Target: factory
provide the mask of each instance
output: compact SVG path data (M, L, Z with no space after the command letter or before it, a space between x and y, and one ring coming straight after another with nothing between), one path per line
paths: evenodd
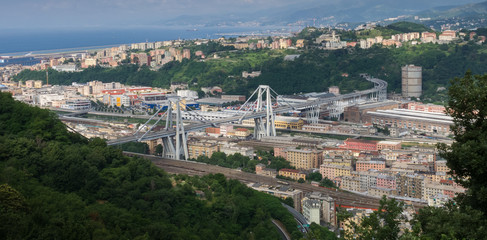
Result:
M403 109L395 109L391 110L378 110L375 112L369 112L367 113L371 119L371 123L376 124L382 126L386 126L410 129L411 130L425 132L442 134L446 135L450 133L450 127L453 123L453 119L445 114L441 113L437 113L425 112Z

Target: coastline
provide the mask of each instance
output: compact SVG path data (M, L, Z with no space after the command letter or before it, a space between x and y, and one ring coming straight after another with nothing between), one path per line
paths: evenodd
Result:
M56 32L19 32L12 34L7 34L5 38L0 39L0 56L20 57L25 56L42 56L46 55L96 51L96 50L134 43L144 42L167 41L180 39L182 40L205 39L215 39L222 36L227 37L234 37L248 35L271 36L289 34L295 29L284 28L276 26L270 27L256 27L232 28L228 27L200 28L196 31L188 31L187 27L177 29L171 28L155 29L151 28L129 29L83 30L68 32L64 31ZM36 46L28 48L25 46Z

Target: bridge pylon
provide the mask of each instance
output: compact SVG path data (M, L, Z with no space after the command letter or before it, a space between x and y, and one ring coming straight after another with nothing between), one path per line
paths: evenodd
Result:
M273 112L272 95L272 91L277 95L274 90L267 85L260 85L252 94L245 103L241 106L239 111L242 110L246 110L239 120L240 123L248 112L264 112L265 110L265 115L260 117L254 118L255 125L254 128L254 139L260 139L264 136L276 136L275 119L275 113ZM249 102L255 94L257 98L254 102Z
M268 85L260 85L256 91L258 91L257 100L256 111L258 112L266 110L265 121L262 117L253 119L255 123L254 132L254 138L261 140L260 139L264 136L276 136L275 119L275 115L273 112L272 100L271 89Z
M306 121L309 123L315 124L318 123L319 119L320 111L320 105L312 105L314 106L310 106L306 111Z
M165 129L167 130L174 127L173 122L175 118L175 128L176 134L173 136L169 136L162 138L163 146L163 157L167 158L176 159L181 159L188 160L189 158L188 146L187 143L188 137L187 133L184 128L181 111L181 105L180 101L172 102L170 100L167 112L166 124ZM176 113L173 112L173 108L176 108Z

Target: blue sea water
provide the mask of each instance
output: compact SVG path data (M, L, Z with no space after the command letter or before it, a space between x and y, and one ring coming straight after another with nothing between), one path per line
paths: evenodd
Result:
M152 27L153 28L118 29L62 30L12 30L0 31L0 56L10 56L21 55L32 52L35 53L45 53L53 50L78 49L90 49L90 47L108 46L116 46L122 44L126 44L149 41L150 42L170 40L183 39L209 38L213 39L229 33L237 33L248 34L265 32L266 30L255 28L203 28L199 29L189 28L162 28Z

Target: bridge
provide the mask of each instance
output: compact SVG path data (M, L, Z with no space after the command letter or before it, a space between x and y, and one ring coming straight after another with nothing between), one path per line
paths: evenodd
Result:
M224 118L209 121L203 116L188 108L178 101L173 102L169 101L167 105L167 111L162 113L162 106L134 135L108 141L108 145L116 145L135 141L139 142L160 139L162 139L163 145L163 157L174 159L189 159L189 155L187 145L187 133L204 129L210 127L214 127L226 123L240 123L244 120L249 119L254 119L255 125L253 138L260 139L264 136L276 136L275 119L277 113L284 113L292 111L302 111L306 112L307 121L313 123L318 122L320 112L327 111L334 117L338 116L342 113L344 108L361 102L384 101L387 97L387 82L380 79L374 78L366 74L360 75L374 84L373 88L361 91L325 98L321 98L311 101L299 103L291 103L284 101L278 101L278 94L267 85L260 85L240 108L240 109L231 116ZM200 122L187 125L183 124L182 109L187 109L185 112ZM163 118L165 121L165 126L162 131L151 131ZM150 128L148 124L152 119L158 119ZM144 133L139 130L145 127L149 127L148 131ZM251 101L255 95L256 101Z

